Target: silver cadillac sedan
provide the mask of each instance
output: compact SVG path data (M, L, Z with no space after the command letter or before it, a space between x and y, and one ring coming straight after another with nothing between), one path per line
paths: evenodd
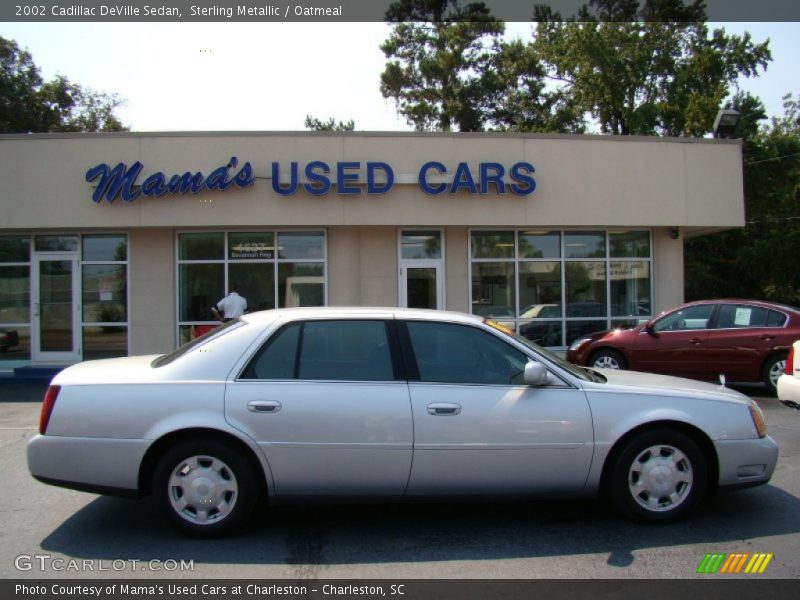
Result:
M91 361L71 366L55 377L43 400L39 434L28 443L28 465L34 477L45 483L99 493L138 496L152 493L174 525L194 536L214 536L229 533L247 521L262 496L272 501L302 497L405 497L500 494L594 496L604 493L621 513L639 520L662 521L681 516L697 506L707 492L765 484L774 472L779 448L766 433L762 412L753 400L722 386L642 373L577 368L491 320L457 313L403 309L317 308L275 310L249 314L229 322L169 354Z

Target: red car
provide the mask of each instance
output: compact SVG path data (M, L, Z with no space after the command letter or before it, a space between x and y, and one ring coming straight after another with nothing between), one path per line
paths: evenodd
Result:
M800 309L754 300L721 299L694 302L680 305L632 329L599 332L577 339L568 350L567 359L575 364L599 368L629 369L713 381L724 375L727 382L764 382L772 393L776 391L777 380L784 371L787 355L792 343L800 337Z

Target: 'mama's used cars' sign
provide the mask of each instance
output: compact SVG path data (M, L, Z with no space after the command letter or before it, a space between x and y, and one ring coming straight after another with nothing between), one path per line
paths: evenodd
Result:
M119 197L125 202L130 202L141 196L157 197L180 194L197 194L203 191L224 191L232 187L245 188L253 184L255 177L251 162L246 162L236 171L240 161L232 156L227 164L217 168L206 175L201 172L187 172L168 176L159 170L138 183L144 166L139 160L129 166L121 162L112 167L104 162L86 170L86 182L97 182L91 199L96 203L104 199L110 203ZM362 172L362 163L357 161L337 162L332 166L323 161L311 161L302 166L297 162L289 163L288 168L275 161L271 166L272 191L283 196L293 195L300 190L319 197L330 193L344 195L377 194L386 194L393 188L395 181L394 171L388 163L376 161L366 162ZM509 167L497 162L481 162L474 171L467 162L459 162L451 172L443 162L428 161L419 168L416 179L420 190L430 195L466 193L470 194L509 193L520 196L529 196L535 191L534 166L526 162L517 162Z

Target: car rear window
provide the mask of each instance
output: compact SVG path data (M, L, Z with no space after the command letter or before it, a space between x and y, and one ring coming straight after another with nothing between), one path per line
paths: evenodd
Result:
M151 367L156 368L162 367L171 363L190 352L195 348L205 343L214 338L222 336L236 328L245 325L243 321L237 318L222 324L185 344L171 353L158 357L151 362Z

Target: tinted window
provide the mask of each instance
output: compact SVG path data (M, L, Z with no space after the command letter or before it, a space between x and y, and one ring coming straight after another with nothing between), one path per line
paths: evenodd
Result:
M257 354L246 369L242 377L246 379L294 379L294 371L300 328L300 324L296 323L283 328L268 339L265 345Z
M301 336L301 346L298 373L300 379L315 380L384 381L394 379L391 356L388 343L385 323L381 321L309 321L304 324Z
M713 314L714 305L710 304L708 305L700 305L688 307L669 314L657 321L654 326L654 331L658 332L665 331L674 331L697 330L707 329L712 312Z
M491 334L474 327L452 324L409 321L407 326L421 381L468 384L476 384L521 385L523 381L523 372L527 359L523 353Z
M769 311L767 319L767 327L783 327L787 321L787 317L785 314L775 311Z
M755 327L766 327L768 318L769 311L763 308L757 307L738 305L726 305L720 306L719 314L716 327L719 329L725 329Z

